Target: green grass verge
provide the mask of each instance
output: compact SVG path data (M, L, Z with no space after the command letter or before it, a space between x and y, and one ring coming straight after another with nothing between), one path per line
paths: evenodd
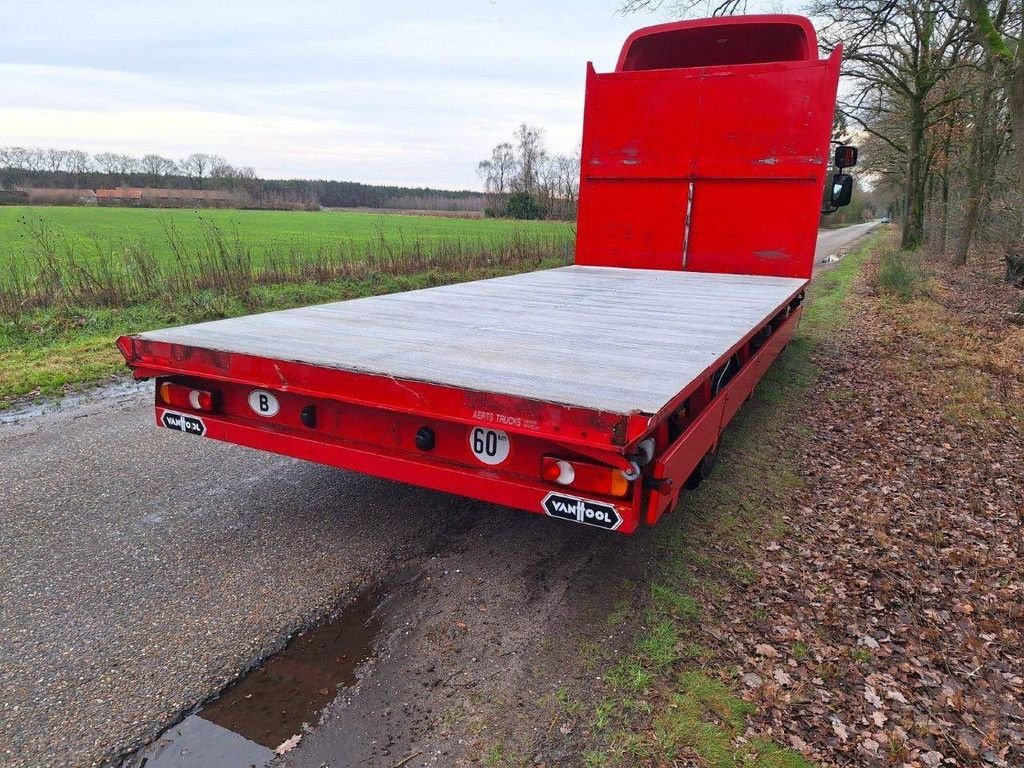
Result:
M610 690L591 719L591 729L604 745L585 754L584 762L590 766L697 764L709 768L808 768L812 764L795 751L765 739L740 739L755 708L736 694L738 672L730 664L718 661L716 652L699 644L702 621L726 620L731 598L755 581L757 562L765 539L783 534L782 514L792 503L793 492L802 485L795 471L801 432L792 426L818 373L814 357L844 320L844 302L864 260L882 236L877 236L813 282L799 331L723 436L718 465L709 481L696 492L684 495L677 509L661 522L652 540L658 551L650 557L657 570L657 579L632 609L619 602L612 615L643 615L644 625L631 652L615 661L603 676Z
M153 301L122 308L71 308L51 307L29 312L14 319L0 319L0 409L21 398L58 394L69 386L92 383L127 372L124 363L113 343L119 335L187 323L408 290L508 274L518 270L505 268L477 268L462 272L431 271L409 275L374 275L359 279L344 279L321 283L291 283L253 287L242 297L205 291L173 305L165 301ZM557 258L549 258L520 268L548 268L562 264Z

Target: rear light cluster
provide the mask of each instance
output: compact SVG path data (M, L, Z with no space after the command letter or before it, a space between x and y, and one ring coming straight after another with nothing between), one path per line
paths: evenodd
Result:
M626 496L630 488L630 481L620 469L583 461L561 459L545 455L542 459L541 475L544 480L551 483L576 489L608 496L619 497Z
M172 407L207 412L215 411L217 398L215 392L208 391L170 382L163 382L158 389L160 399L164 404Z

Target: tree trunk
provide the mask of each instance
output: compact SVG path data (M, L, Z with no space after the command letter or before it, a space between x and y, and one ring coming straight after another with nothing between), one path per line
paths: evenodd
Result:
M1012 246L1008 248L1004 258L1006 262L1006 282L1010 283L1018 287L1024 288L1024 250L1019 246Z
M914 98L911 102L911 117L907 156L908 168L904 198L905 219L902 234L901 247L905 249L916 249L922 244L924 228L925 181L923 170L924 159L923 155L925 127L925 116L924 107L920 99Z
M948 240L949 218L950 180L951 175L950 162L954 117L950 116L946 122L946 130L943 145L943 171L941 175L941 196L940 221L937 250L940 255L945 255Z
M983 208L994 173L998 155L991 146L994 127L990 118L995 86L991 79L987 79L982 86L980 96L974 105L974 118L969 151L969 161L967 171L968 193L964 218L958 237L953 259L953 264L961 266L967 263L970 246L974 238Z
M1018 176L1018 191L1024 186L1024 63L1018 62L1015 70L1010 78L1008 93L1008 108L1011 132L1014 144L1016 165Z
M947 247L949 212L950 189L949 176L948 170L943 174L941 194L941 218L939 234L938 248L937 249L940 255L944 255Z
M961 229L957 241L953 258L953 264L960 266L966 265L970 246L979 218L982 205L982 201L980 191L971 190L969 196Z

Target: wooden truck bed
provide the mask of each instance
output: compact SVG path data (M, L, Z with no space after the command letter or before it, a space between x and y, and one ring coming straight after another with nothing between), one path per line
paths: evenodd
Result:
M139 333L138 339L316 366L626 415L657 413L692 382L721 361L745 336L788 304L806 283L804 279L618 268L569 266L562 268Z

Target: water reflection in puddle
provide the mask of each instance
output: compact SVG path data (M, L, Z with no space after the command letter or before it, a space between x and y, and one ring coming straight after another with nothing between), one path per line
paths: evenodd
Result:
M276 751L302 732L304 723L315 724L316 716L332 701L339 691L355 684L357 667L372 656L374 640L381 626L381 618L374 613L384 595L382 589L372 589L362 593L335 618L294 638L286 648L236 682L217 699L166 732L128 764L150 768L185 768L213 766L224 768L263 766L274 757Z

